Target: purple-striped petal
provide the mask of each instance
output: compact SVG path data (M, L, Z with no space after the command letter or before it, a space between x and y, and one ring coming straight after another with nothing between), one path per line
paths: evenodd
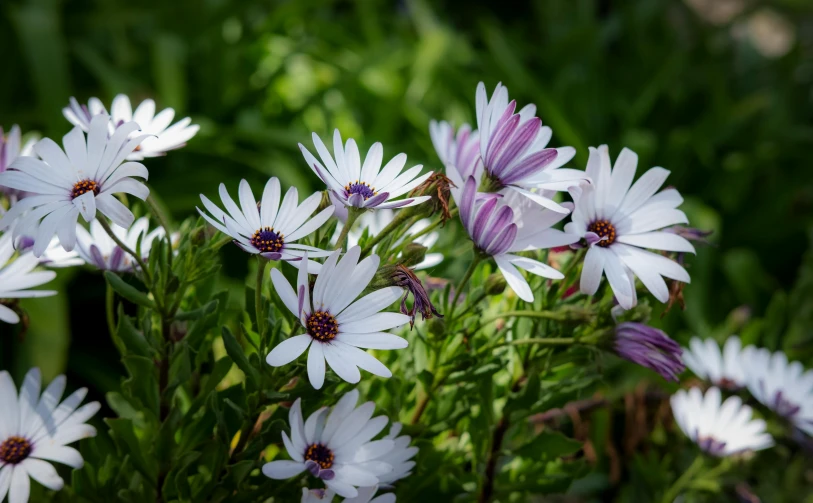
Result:
M490 168L493 175L500 177L504 173L505 169L514 163L514 161L521 157L534 141L541 127L541 119L535 117L521 125L507 147L504 150L503 154L496 158Z
M556 149L544 149L529 156L505 171L500 178L503 184L508 185L519 181L543 170L556 159L558 153Z

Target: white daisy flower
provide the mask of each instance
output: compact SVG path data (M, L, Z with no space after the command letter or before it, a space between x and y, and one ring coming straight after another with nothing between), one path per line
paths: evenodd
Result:
M24 503L28 501L30 490L30 478L52 490L60 490L65 484L50 462L58 462L77 469L83 467L83 458L77 450L66 445L96 435L95 427L85 424L101 407L97 401L78 407L88 392L86 388L79 389L60 403L66 384L65 376L61 375L55 378L40 395L41 378L39 369L34 368L28 371L18 396L14 382L8 372L0 371L0 401L4 405L0 412L0 502L8 495L10 503Z
M738 389L746 386L746 370L743 363L748 360L750 352L754 350L753 345L743 348L739 336L730 336L726 341L722 351L716 342L711 339L701 339L694 336L689 343L689 348L684 348L682 357L686 366L699 377L709 381L716 386L725 389Z
M39 264L38 259L30 253L24 253L14 260L10 261L15 252L13 239L11 234L6 233L0 236L0 320L14 325L21 320L15 311L3 304L3 301L9 301L13 299L52 296L58 292L51 290L29 290L30 288L42 285L54 279L57 274L52 271L33 271Z
M585 173L579 170L560 168L574 157L576 150L572 147L546 148L552 136L551 127L543 126L539 118L535 117L536 105L529 104L516 113L516 100L508 101L508 89L499 82L489 100L487 96L485 85L480 81L476 93L476 107L482 165L488 180L489 191L512 191L523 195L536 203L554 211L567 214L570 210L538 191L565 191L586 179ZM476 173L475 178L480 181Z
M366 228L369 236L374 236L381 232L395 217L395 211L391 209L382 209L377 211L364 213L357 221L357 225L347 233L348 247L357 246ZM413 224L403 235L391 244L393 248L400 245L411 236L419 233L431 225L431 219L421 219ZM442 253L426 253L423 261L412 268L416 270L421 270L433 267L441 263L444 257ZM440 236L436 231L417 237L413 242L421 245L429 250L436 244ZM335 244L339 237L344 224L340 223L337 227L331 242ZM336 208L336 213L340 212L342 208L340 203ZM374 252L376 247L372 247Z
M332 502L335 495L335 492L329 489L316 489L302 488L302 492L301 503L328 503Z
M219 194L228 214L202 195L200 197L209 214L198 208L198 212L211 224L220 231L234 238L236 244L245 251L254 254L258 254L270 260L301 261L306 251L310 257L323 257L331 253L311 246L295 243L320 228L330 217L335 209L331 206L324 209L311 219L310 217L321 203L322 193L314 193L300 204L298 202L298 190L294 187L289 188L280 204L280 182L275 176L266 183L261 202L257 202L247 181L242 179L239 188L240 207L234 202L223 184L220 185ZM309 261L309 272L317 274L321 266L317 262Z
M637 164L637 155L627 148L623 149L612 170L607 146L603 145L597 149L591 147L586 171L593 183L582 185L580 196L575 197L576 203L571 222L565 226L565 230L585 239L590 247L585 257L580 286L584 294L595 295L604 272L619 303L624 309L629 309L637 303L634 281L636 275L658 301L665 302L669 299L669 290L662 276L686 283L691 282L687 271L674 261L661 255L644 250L646 248L665 251L694 253L694 248L688 240L676 234L657 230L675 224L688 222L685 214L676 208L684 201L676 189L669 188L655 194L669 175L669 171L659 167L652 168L642 175L636 183L632 184Z
M383 151L382 143L377 142L371 146L362 164L357 144L354 139L350 139L343 145L340 133L337 128L334 132L334 153L333 157L317 134L312 134L313 142L323 162L318 161L303 145L299 143L300 150L311 168L343 205L353 207L370 209L399 208L416 205L431 199L428 195L397 200L395 199L408 193L431 176L432 172L419 176L423 165L417 165L402 173L407 158L406 154L400 153L390 160L382 169Z
M544 209L520 196L510 194L505 197L499 196L484 198L477 191L477 180L473 177L469 177L460 196L460 216L464 227L480 253L493 257L498 267L513 291L524 301L532 303L534 296L529 284L517 268L542 277L553 279L562 279L564 275L552 267L539 261L516 254L520 252L550 248L571 244L578 240L576 236L551 228L565 217L564 214Z
M744 405L739 397L733 396L722 402L720 388L712 387L706 391L705 397L697 387L689 390L680 390L671 397L670 402L676 422L682 431L706 453L720 457L736 455L749 451L761 450L774 445L773 439L766 431L766 423L761 419L754 419L751 407Z
M271 479L286 479L297 475L306 470L323 481L328 489L345 498L358 497L358 488L377 485L379 477L392 471L392 466L380 459L393 449L394 443L391 439L371 440L382 431L389 420L384 416L372 417L375 410L375 404L369 401L356 408L359 396L357 389L344 395L333 408L321 407L304 421L301 409L301 398L295 401L289 412L290 434L282 433L282 439L291 460L276 460L263 465L262 472Z
M140 143L144 136L127 139L138 127L133 121L120 126L112 137L108 138L107 131L107 115L99 115L93 118L86 141L81 129L77 127L63 137L64 153L54 141L45 137L33 147L41 159L30 157L19 157L9 170L0 174L0 185L31 193L17 203L0 219L0 231L13 226L14 236L34 236L33 252L39 258L56 234L67 251L73 250L76 240L76 224L80 213L88 223L96 218L97 209L115 223L126 228L133 224L134 216L113 194L126 193L143 200L149 195L149 189L134 177L147 179L148 171L142 164L133 162L122 163L127 155Z
M747 386L752 395L761 403L788 420L801 430L813 437L813 370L805 370L799 361L789 362L786 355L780 351L772 354L766 349L760 348L751 352L742 364L747 371L745 376Z
M134 151L128 153L127 159L135 161L150 157L163 156L169 151L183 147L199 130L199 125L190 125L191 120L188 116L170 126L175 114L174 108L167 108L156 114L156 105L152 99L143 100L133 112L130 100L126 95L119 94L112 101L110 129L111 134L120 125L131 121L137 123L142 133L149 135ZM99 98L91 98L87 106L79 104L73 96L68 107L63 108L63 114L71 123L85 131L89 131L90 124L94 116L108 113Z
M404 292L399 286L388 287L373 292L357 300L357 296L366 288L377 271L380 259L374 254L359 262L361 250L357 245L349 249L340 261L340 250L335 251L326 259L311 291L306 266L300 265L295 291L277 268L270 271L273 285L284 304L300 321L306 332L283 341L268 354L266 360L269 365L276 367L288 364L310 348L307 363L308 377L314 388L321 389L325 376L325 360L338 376L349 383L358 383L360 379L359 367L379 377L391 378L391 371L363 349L393 350L406 348L409 344L405 339L385 331L405 325L411 319L402 313L379 312L394 303Z
M102 227L97 219L90 223L90 231L77 224L77 245L72 252L67 252L60 246L51 245L44 253L41 259L42 263L50 267L62 268L85 264L89 264L101 270L109 270L117 272L132 272L137 265L131 256L119 247ZM147 262L154 241L163 237L167 234L163 228L159 228L149 231L149 218L145 216L137 219L129 229L125 229L116 225L110 226L114 234L129 248L135 251L141 237L141 255L143 260Z

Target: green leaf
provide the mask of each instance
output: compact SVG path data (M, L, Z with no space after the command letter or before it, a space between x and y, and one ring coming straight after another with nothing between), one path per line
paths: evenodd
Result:
M123 384L122 389L129 397L138 400L157 418L159 411L160 399L159 395L157 369L153 360L145 357L130 355L132 356L125 356L122 360L130 376Z
M217 310L219 301L215 298L200 308L186 312L178 312L174 317L174 319L179 321L196 320Z
M222 329L222 336L225 348L227 353L232 360L244 373L249 381L256 387L260 384L260 375L258 370L251 365L242 347L228 328L225 325Z
M157 467L156 463L148 463L144 456L141 446L134 432L132 422L128 419L113 419L107 418L103 420L109 426L111 435L116 443L120 454L124 454L129 455L135 469L139 471L154 487L156 485Z
M149 309L156 309L155 303L144 293L127 283L120 277L116 274L110 271L105 271L104 276L111 287L122 297L136 304Z
M582 442L567 437L560 433L551 431L543 431L533 439L516 450L516 454L533 459L537 459L542 458L550 460L573 454L582 449Z
M132 318L124 314L123 306L119 305L118 314L118 319L117 336L124 347L120 349L123 355L130 353L140 356L147 357L154 355L154 351L144 336L145 335L133 325Z

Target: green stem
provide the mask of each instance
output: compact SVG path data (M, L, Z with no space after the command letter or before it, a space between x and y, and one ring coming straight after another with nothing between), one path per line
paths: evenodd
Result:
M666 492L662 500L662 503L672 503L684 488L690 483L692 479L702 468L704 461L701 453L689 467Z
M258 255L258 269L255 290L255 314L257 321L257 330L261 341L263 339L264 327L263 305L262 298L263 282L266 268L269 261Z
M364 210L353 207L348 207L348 215L338 239L334 250L340 250L347 247L345 246L347 237L354 223L361 215Z
M439 219L422 230L414 234L410 235L410 239L403 242L396 248L392 254L393 256L397 256L410 242L415 242L419 238L431 232L445 222ZM451 217L456 216L458 211L456 207L450 213Z
M377 244L385 237L398 227L414 213L408 208L400 210L390 223L376 235L371 237L367 242L362 250L362 255L369 253L373 248Z
M460 282L455 286L455 295L452 301L449 311L449 319L454 320L454 312L463 290L471 278L476 268L482 259L482 257L479 252L475 251L474 257L467 270Z
M145 201L149 207L151 212L155 217L159 223L159 225L166 231L168 239L171 231L170 222L166 214L162 209L152 194L152 190L150 194Z
M114 305L115 303L115 293L109 282L106 282L106 315L109 333L112 337L116 332L116 326Z
M152 283L150 274L148 269L142 258L119 239L114 232L105 218L97 218L103 228L111 238L122 250L130 255L138 264L146 281L147 286L151 288Z

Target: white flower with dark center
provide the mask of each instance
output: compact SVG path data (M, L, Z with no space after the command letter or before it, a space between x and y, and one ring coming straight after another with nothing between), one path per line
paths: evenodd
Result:
M239 188L239 206L234 202L223 184L220 185L219 194L227 212L222 210L202 194L200 197L209 214L198 208L198 212L211 224L222 232L234 238L234 242L246 252L260 255L270 260L301 261L306 251L310 257L323 257L331 253L311 246L296 243L322 226L333 215L334 208L330 206L311 218L321 202L322 193L314 193L300 204L298 202L298 190L294 187L289 188L281 202L280 182L276 177L272 177L266 184L261 201L256 200L248 183L242 179ZM309 271L317 274L321 266L312 260L309 264Z
M167 108L156 114L156 105L152 99L143 100L133 112L130 100L126 95L120 94L114 98L111 108L111 121L109 126L111 134L120 125L131 121L137 123L142 133L150 136L128 154L127 160L141 160L145 158L165 155L169 151L183 147L199 130L199 125L190 125L191 119L187 117L170 126L175 114L174 108ZM87 106L79 104L73 96L68 107L63 108L63 115L73 124L88 132L93 116L108 113L99 98L91 98Z
M14 124L8 134L4 134L2 127L0 127L0 173L5 172L18 157L33 155L33 147L36 142L34 139L30 139L22 146L21 132L20 127ZM9 190L3 190L13 196L17 196L17 191ZM2 214L3 209L0 209L0 214Z
M96 218L98 210L119 226L127 228L133 223L134 217L130 210L114 196L118 193L126 193L143 200L149 195L149 189L135 177L147 179L148 171L142 164L122 161L141 142L144 136L128 138L139 127L132 122L121 125L112 136L108 138L107 124L109 119L105 114L93 118L86 141L81 129L76 127L63 137L64 152L53 140L46 138L39 141L33 148L41 159L30 157L19 157L6 172L0 173L0 185L31 194L13 205L0 221L0 230L13 226L14 237L30 236L34 238L33 252L38 258L45 251L54 235L58 236L64 248L69 251L76 245L76 222L80 213L88 223Z
M19 315L5 304L15 299L51 296L58 292L51 290L29 290L30 288L42 285L52 280L57 275L52 271L34 271L40 261L30 253L24 253L14 260L10 261L15 252L12 235L7 233L0 236L0 320L8 323L17 324L20 320Z
M357 221L356 225L348 234L348 247L358 245L360 240L366 228L368 236L375 236L383 230L395 217L395 211L390 209L382 209L377 211L364 213ZM419 233L431 225L431 219L421 219L410 226L405 233L391 244L392 248L399 246L412 236ZM416 271L433 267L441 263L444 257L442 253L426 253L423 261L413 267ZM417 237L412 241L425 247L429 250L439 240L439 235L436 231ZM337 240L345 223L341 223L336 229L333 242Z
M598 289L602 273L606 275L615 296L623 309L629 309L637 303L634 280L636 275L648 290L662 303L669 300L669 289L663 277L689 283L690 277L684 268L674 261L643 248L665 251L694 253L694 248L688 240L674 233L657 230L671 225L688 222L685 214L676 208L684 201L676 189L668 188L656 194L670 172L660 167L651 168L632 184L637 164L637 155L629 149L623 149L612 169L607 146L603 145L597 149L591 147L587 170L592 182L581 187L572 216L572 221L565 226L565 230L585 239L589 247L584 262L580 286L583 293L593 295Z
M306 332L283 341L268 354L266 360L269 365L276 367L288 364L310 348L307 363L308 377L315 389L322 388L325 376L325 360L338 376L347 382L356 383L360 381L359 367L379 377L391 377L391 371L363 349L389 350L406 348L409 344L405 339L384 331L402 326L410 321L410 317L400 313L380 312L398 300L403 293L402 288L394 286L377 290L357 300L358 295L364 291L377 271L380 260L377 255L372 255L359 262L361 247L353 246L339 261L340 251L335 251L326 259L311 291L306 266L300 265L295 291L277 268L270 271L273 285L286 307L299 319Z
M118 246L102 227L98 220L91 222L89 231L77 224L77 245L72 252L66 252L60 247L49 246L41 258L43 264L53 267L69 267L85 263L93 266L101 270L109 270L117 272L132 272L137 265L131 256ZM114 234L131 250L136 251L139 239L141 239L141 257L146 261L149 256L154 241L163 237L167 234L163 228L157 228L149 232L149 217L140 217L128 230L115 225L111 226Z
M682 357L686 366L699 377L709 381L719 388L732 390L745 387L747 370L744 366L744 362L748 361L750 354L755 348L751 345L743 349L739 336L730 336L726 341L722 351L717 343L711 339L701 339L694 336L689 343L689 348L684 348Z
M567 214L570 210L551 199L542 191L565 191L585 180L587 176L580 170L560 168L574 157L576 150L572 147L546 148L552 136L551 127L543 126L539 118L535 117L536 105L528 104L515 114L516 100L508 101L507 88L499 83L488 100L485 85L480 81L476 93L476 107L482 165L485 175L484 186L488 192L503 191L516 192L551 210ZM474 173L475 178L480 181L478 174Z
M483 197L477 190L477 181L471 176L467 181L460 197L460 216L463 224L479 253L493 257L507 283L522 300L532 303L534 296L528 282L518 270L518 268L539 276L552 279L563 279L563 275L552 267L539 261L517 254L524 251L530 251L568 245L577 241L579 238L551 227L566 217L564 214L545 209L517 195Z
M758 401L789 421L795 426L809 435L813 436L813 370L805 370L799 361L789 362L786 355L781 352L772 353L762 348L753 350L743 362L743 366L746 370L745 377L748 389Z
M276 460L263 465L262 472L271 479L285 479L298 475L306 470L323 481L328 489L345 498L358 497L358 488L378 485L379 477L392 471L392 466L380 459L393 449L394 443L391 439L371 440L382 431L388 422L388 418L384 416L372 417L375 410L375 404L369 401L356 408L359 396L358 390L353 390L342 397L333 408L323 407L311 414L305 422L301 410L301 398L295 401L289 412L290 434L282 433L282 439L291 460Z
M8 495L10 503L24 503L28 501L30 490L30 478L52 490L60 490L65 483L50 462L58 462L77 469L83 467L83 459L80 453L67 444L96 435L95 427L84 423L100 409L99 402L92 402L79 407L87 392L86 388L79 389L60 403L66 384L65 377L61 375L55 378L40 395L41 378L39 369L33 368L28 372L18 395L15 385L8 372L0 370L0 401L3 405L0 415L0 502Z
M402 153L395 156L382 169L383 149L381 142L373 144L362 163L356 141L349 138L344 146L338 128L334 133L334 150L333 157L317 134L313 133L313 141L322 162L318 161L301 143L299 146L308 164L340 202L346 206L369 209L398 208L416 205L432 198L428 196L396 199L412 190L425 181L432 173L419 176L423 165L417 165L402 173L407 157Z
M721 393L719 388L711 387L706 392L704 396L698 388L677 391L670 400L674 417L681 430L706 453L720 457L737 455L750 451L765 449L774 445L773 439L766 431L766 423L761 419L753 418L752 408L744 404L738 396L729 397L725 402L721 402Z

